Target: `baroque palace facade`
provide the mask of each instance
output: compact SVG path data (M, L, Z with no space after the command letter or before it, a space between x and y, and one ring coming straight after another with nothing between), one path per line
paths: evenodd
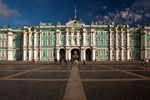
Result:
M114 25L114 23L101 25L98 23L91 22L91 25L86 25L82 20L78 20L75 16L75 18L71 20L64 25L62 25L59 21L55 26L50 23L42 23L41 21L39 26L25 26L21 29L12 29L8 27L0 28L0 60L8 60L13 61L18 60L29 61L33 59L43 61L52 61L55 59L59 60L60 59L72 60L75 56L80 61L86 60L99 61L113 60L118 61L124 61L133 59L138 60L146 58L150 58L150 27L140 27L130 28L129 25Z

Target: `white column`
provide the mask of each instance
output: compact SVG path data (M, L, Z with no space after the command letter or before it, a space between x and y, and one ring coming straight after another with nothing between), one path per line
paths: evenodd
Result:
M130 60L130 45L129 41L130 39L129 35L130 35L129 31L128 29L126 35L127 33L127 60ZM133 56L133 55L132 54L132 56Z
M68 38L68 34L69 32L70 31L66 30L66 46L70 45L67 43L69 43L68 40L69 42Z
M59 38L60 30L56 30L56 46L59 46Z
M124 59L123 58L124 54L124 50L122 48L121 50L121 58L122 62Z
M131 46L130 45L129 41L130 39L129 35L130 35L128 30L127 35L127 47ZM123 40L123 39L122 38L122 40Z
M111 48L112 46L112 30L110 33L110 39L109 37L110 41L109 42Z
M26 61L27 51L26 49L23 49L23 60Z
M91 37L91 46L94 46L94 36L93 36L95 32L95 30L93 29L91 29L91 35L90 33Z
M69 48L68 53L68 59L71 60L71 50Z
M85 60L86 56L85 55L85 48L81 48L81 55L80 53L81 57L81 61Z
M118 61L118 57L119 51L117 47L116 52L116 56L115 54L116 58L116 61Z
M27 50L25 49L27 45L27 42L25 37L26 37L27 34L24 30L23 35L23 61L27 60L26 59L27 54Z
M147 34L148 34L145 30L144 34L145 32L144 37L144 44L143 46L144 50L143 48L144 54L144 59L147 58Z
M109 40L110 38L109 45L110 43L109 48L110 46L110 52L109 50L110 54L109 57L110 55L110 62L112 59L112 31L110 29L110 36Z
M110 49L110 62L112 59L112 49Z
M78 31L77 34L77 46L80 46L80 36L79 38L80 31Z
M90 38L90 45L93 46L93 33L94 33L93 29L91 29Z
M13 52L12 41L12 37L13 33L12 32L8 32L8 60L13 60Z
M31 36L32 32L27 33L29 34L29 41L28 39L29 43L29 47L31 47Z
M118 47L118 32L116 32L116 40L115 38L116 42L116 47Z
M70 48L66 48L68 49L65 51L67 51L66 60L69 60L67 59L71 60L71 52Z
M116 32L116 34L115 38L116 44L115 43L116 47L115 54L116 61L118 61L118 52L119 54L118 49L118 32Z
M42 30L40 30L40 57L39 58L41 61L42 57L41 58L42 55L41 49L42 41L41 36Z
M86 33L87 33L86 29L83 29L83 46L86 46Z
M68 48L66 48L66 55L65 59L68 60L69 58L68 59L69 54L68 50L70 49Z
M31 49L29 49L29 50L29 60L32 60L32 55L31 57L32 53Z
M25 36L26 38L27 32L23 32L23 46L27 46L27 42Z
M130 50L131 49L127 48L127 60L130 60Z
M121 34L121 47L123 47L123 34ZM127 36L127 41L128 41L128 37ZM128 45L128 44L127 42L127 47Z
M74 31L72 31L71 34L71 46L74 46L74 40L73 35L74 37Z
M58 44L61 45L61 30L59 34L58 33L59 39L59 40Z
M33 52L34 56L34 60L37 60L37 47L36 49L37 43L37 37L36 39L37 35L36 30L34 33L34 54Z
M32 56L31 45L32 47L31 42L31 37L32 33L30 29L29 32L29 41L28 39L29 43L29 60L32 60Z
M92 60L95 61L95 55L96 51L95 48L93 48L92 53Z
M57 60L60 60L60 54L59 49L56 49L57 54L56 52L57 58Z
M96 32L94 30L93 37L93 46L97 45L96 44L96 41L95 36Z

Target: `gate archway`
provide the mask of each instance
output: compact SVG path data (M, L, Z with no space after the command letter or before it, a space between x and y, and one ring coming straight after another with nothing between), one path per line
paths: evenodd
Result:
M91 58L92 54L91 49L86 49L86 61L88 61L93 60Z
M65 59L65 55L66 55L65 49L60 49L60 59Z
M71 59L74 60L78 60L79 62L80 58L80 53L79 49L72 49L71 52Z

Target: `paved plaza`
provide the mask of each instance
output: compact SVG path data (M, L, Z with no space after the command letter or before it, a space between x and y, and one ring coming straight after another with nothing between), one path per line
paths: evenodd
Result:
M21 62L0 62L0 100L150 100L150 69L140 68L140 62L87 62L85 66L80 62L77 66L70 64L55 64L52 62L39 62L36 64L32 64L32 62L25 62L19 61Z

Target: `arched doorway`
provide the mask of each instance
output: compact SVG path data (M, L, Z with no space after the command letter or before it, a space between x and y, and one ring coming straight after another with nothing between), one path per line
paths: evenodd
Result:
M60 59L65 59L65 49L60 49Z
M86 49L86 61L90 61L91 59L91 54L92 56L91 49Z
M80 53L79 49L72 49L71 52L71 59L74 60L80 60Z

